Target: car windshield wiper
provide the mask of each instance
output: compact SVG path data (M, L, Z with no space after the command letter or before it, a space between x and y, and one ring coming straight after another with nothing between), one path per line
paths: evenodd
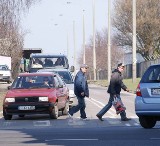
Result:
M149 80L149 82L153 82L158 83L160 82L160 80Z

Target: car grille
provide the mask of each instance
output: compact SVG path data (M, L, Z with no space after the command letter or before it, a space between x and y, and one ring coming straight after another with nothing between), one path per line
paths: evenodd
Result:
M17 103L22 102L38 102L39 101L39 97L17 97L19 98L15 98L15 102Z

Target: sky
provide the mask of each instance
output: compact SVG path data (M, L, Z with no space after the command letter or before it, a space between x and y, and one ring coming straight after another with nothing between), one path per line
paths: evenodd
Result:
M89 40L93 33L93 0L41 0L41 2L36 4L30 8L29 13L23 17L22 22L23 31L27 32L24 39L24 48L43 48L43 53L50 54L63 54L67 55L67 43L69 50L68 54L69 54L68 58L71 66L73 65L74 47L75 42L76 54L77 58L82 49L83 41L83 13L85 20L85 43L89 42ZM108 27L108 0L95 0L95 31L102 31L103 29ZM76 31L73 34L73 28ZM74 21L75 25L72 25Z

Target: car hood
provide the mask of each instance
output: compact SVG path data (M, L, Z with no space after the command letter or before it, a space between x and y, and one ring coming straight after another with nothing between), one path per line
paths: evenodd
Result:
M12 90L8 91L8 92L6 96L7 97L20 97L27 96L25 97L34 96L50 96L48 95L56 89L43 89L39 90L35 89L24 89L14 90L16 89Z

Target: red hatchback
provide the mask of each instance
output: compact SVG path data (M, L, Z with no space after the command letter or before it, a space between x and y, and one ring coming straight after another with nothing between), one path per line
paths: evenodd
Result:
M58 112L61 110L63 114L67 114L69 109L69 91L66 85L62 80L58 74L53 73L49 72L51 73L22 73L15 79L13 83L10 87L3 101L3 115L5 120L11 120L13 115L19 115L19 117L24 117L25 115L32 114L49 114L51 119L57 119L58 117Z

